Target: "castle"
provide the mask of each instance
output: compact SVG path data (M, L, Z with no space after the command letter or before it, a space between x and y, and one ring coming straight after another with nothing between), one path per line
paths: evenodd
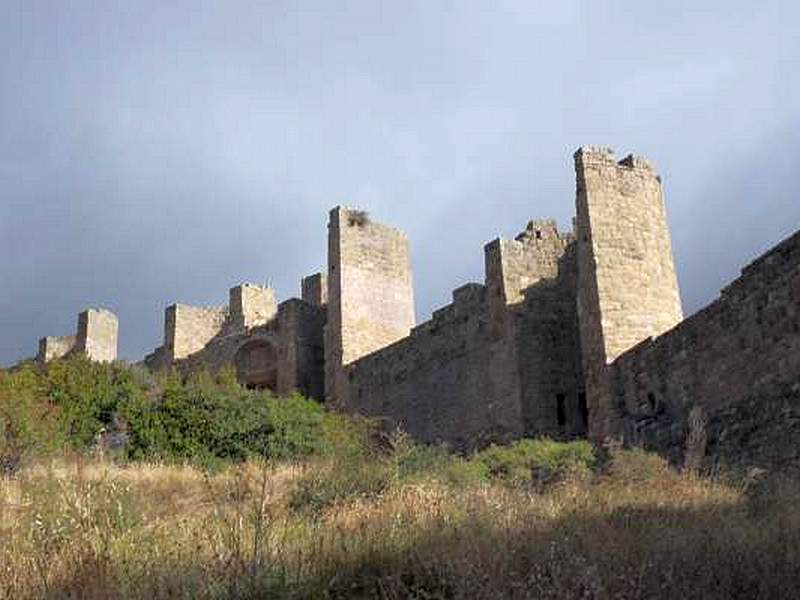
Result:
M294 389L344 410L382 418L426 442L446 442L461 449L528 435L620 437L669 449L683 442L689 413L700 410L710 425L738 419L763 420L760 411L781 410L790 424L794 448L800 432L800 237L798 232L744 269L741 277L725 288L717 300L688 319L683 318L660 177L645 159L631 155L619 160L606 148L584 147L575 152L576 216L572 232L560 232L553 220L533 220L514 240L497 239L485 245L485 282L468 283L453 291L452 303L434 312L430 321L415 325L409 242L400 230L374 221L362 211L338 206L329 213L327 270L302 279L302 297L278 303L271 288L246 284L231 288L227 305L201 308L178 303L166 308L163 344L144 360L152 368L234 365L241 383L286 394ZM54 342L43 342L42 359L58 355Z

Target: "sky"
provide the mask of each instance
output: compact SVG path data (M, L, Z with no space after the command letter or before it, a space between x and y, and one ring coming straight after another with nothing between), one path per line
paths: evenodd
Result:
M575 188L572 152L581 145L612 146L620 157L630 152L647 156L661 173L685 314L701 309L749 262L800 227L800 194L796 193L800 147L800 3L790 1L556 2L391 1L151 2L0 0L0 365L35 354L40 336L74 334L78 312L89 306L107 306L120 317L120 356L135 361L162 342L164 308L175 301L204 305L225 303L228 288L244 281L273 284L281 300L298 295L301 276L325 269L327 212L338 204L357 206L407 232L411 242L418 321L449 301L451 290L467 281L483 281L483 244L498 236L512 238L531 218L555 217L563 230L571 228Z

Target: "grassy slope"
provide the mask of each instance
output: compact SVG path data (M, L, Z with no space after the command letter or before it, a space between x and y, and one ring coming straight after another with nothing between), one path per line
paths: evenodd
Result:
M343 597L420 598L755 598L800 597L800 491L790 484L732 485L673 472L656 457L638 452L617 453L609 469L593 473L580 472L541 488L453 474L453 468L428 467L403 476L397 460L380 485L372 485L370 463L313 459L305 463L264 466L250 462L210 476L192 468L139 463L125 468L97 460L65 459L29 466L12 479L0 480L0 597L163 598ZM340 490L319 503L308 490Z

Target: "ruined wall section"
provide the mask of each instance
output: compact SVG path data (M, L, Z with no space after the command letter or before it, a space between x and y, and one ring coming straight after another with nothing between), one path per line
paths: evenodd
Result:
M253 383L266 384L278 394L283 395L298 391L307 396L319 399L324 399L323 329L325 316L323 309L309 304L299 299L293 298L280 303L277 308L275 317L264 324L245 329L219 325L216 334L201 347L185 357L172 363L180 371L185 373L204 368L216 370L226 365L234 366L244 386ZM274 378L268 376L252 383L247 377L260 374L252 372L252 367L256 367L256 371L274 371ZM269 357L272 364L252 365L253 360L263 361ZM207 318L208 314L194 313Z
M749 460L757 466L786 467L800 473L800 377L800 233L796 233L744 269L740 277L724 289L717 300L660 337L646 340L619 357L610 369L613 376L615 401L625 409L628 439L678 456L683 445L689 411L700 406L709 422L710 453L730 463Z
M612 407L605 366L641 340L663 333L682 320L682 312L660 179L646 160L631 155L617 163L612 150L584 146L575 153L578 260L578 309L584 372L586 380L592 437L599 439L620 433L619 413Z
M165 312L164 354L168 365L177 360L184 359L201 350L216 336L221 332L229 315L228 306L198 307L177 303L168 307Z
M281 353L285 358L285 376L279 379L279 393L288 393L295 390L309 397L324 399L324 334L325 312L320 306L316 306L299 299L290 299L280 305L277 321Z
M327 275L320 273L316 273L303 278L301 282L301 295L303 300L309 304L316 306L327 306L328 286Z
M277 313L277 303L274 289L270 287L257 285L249 283L245 283L229 289L229 319L228 326L233 328L244 329L263 325L275 317Z
M400 426L418 440L432 443L444 441L459 449L481 447L491 442L507 441L522 435L522 420L516 379L510 375L516 371L516 364L508 358L506 340L492 340L486 286L473 283L458 288L453 294L453 303L434 312L432 319L414 328L410 336L355 361L344 369L350 384L348 410L385 419L387 427Z
M330 212L328 240L329 244L328 300L325 349L326 375L326 396L343 407L347 402L347 384L343 367L362 357L408 336L415 320L409 244L405 235L399 230L371 220L364 212L338 206Z
M580 434L586 430L583 390L576 305L576 291L577 275L573 234L559 232L554 220L537 220L529 223L526 229L512 241L499 240L487 246L487 275L487 283L495 292L493 299L501 298L507 307L497 306L495 313L510 319L505 335L513 339L519 375L520 396L526 433L530 435L547 433L556 436Z
M91 361L108 362L116 360L118 343L118 319L114 313L105 309L89 309L79 314L76 341L75 347L76 351L84 353Z
M92 308L79 313L77 321L76 336L49 336L40 339L37 360L45 362L69 356L75 353L85 354L91 361L108 362L116 360L117 356L118 334L118 319L114 313L106 309Z
M48 362L65 356L71 352L74 348L76 343L76 336L50 336L44 337L39 340L39 348L37 358L38 362Z

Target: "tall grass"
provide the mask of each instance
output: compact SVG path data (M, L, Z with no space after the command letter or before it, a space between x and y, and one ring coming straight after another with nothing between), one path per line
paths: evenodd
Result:
M248 462L211 474L186 466L139 463L121 466L77 456L29 465L12 478L0 479L0 598L262 598L266 597L397 598L776 598L800 596L800 490L791 482L731 483L675 472L658 457L637 451L619 452L600 470L567 469L559 478L547 477L545 485L525 478L492 476L481 458L466 459L396 440L392 451L380 456L351 451L344 457L332 455L297 464ZM501 451L493 449L489 463L499 469ZM512 452L514 469L520 466L520 452Z

